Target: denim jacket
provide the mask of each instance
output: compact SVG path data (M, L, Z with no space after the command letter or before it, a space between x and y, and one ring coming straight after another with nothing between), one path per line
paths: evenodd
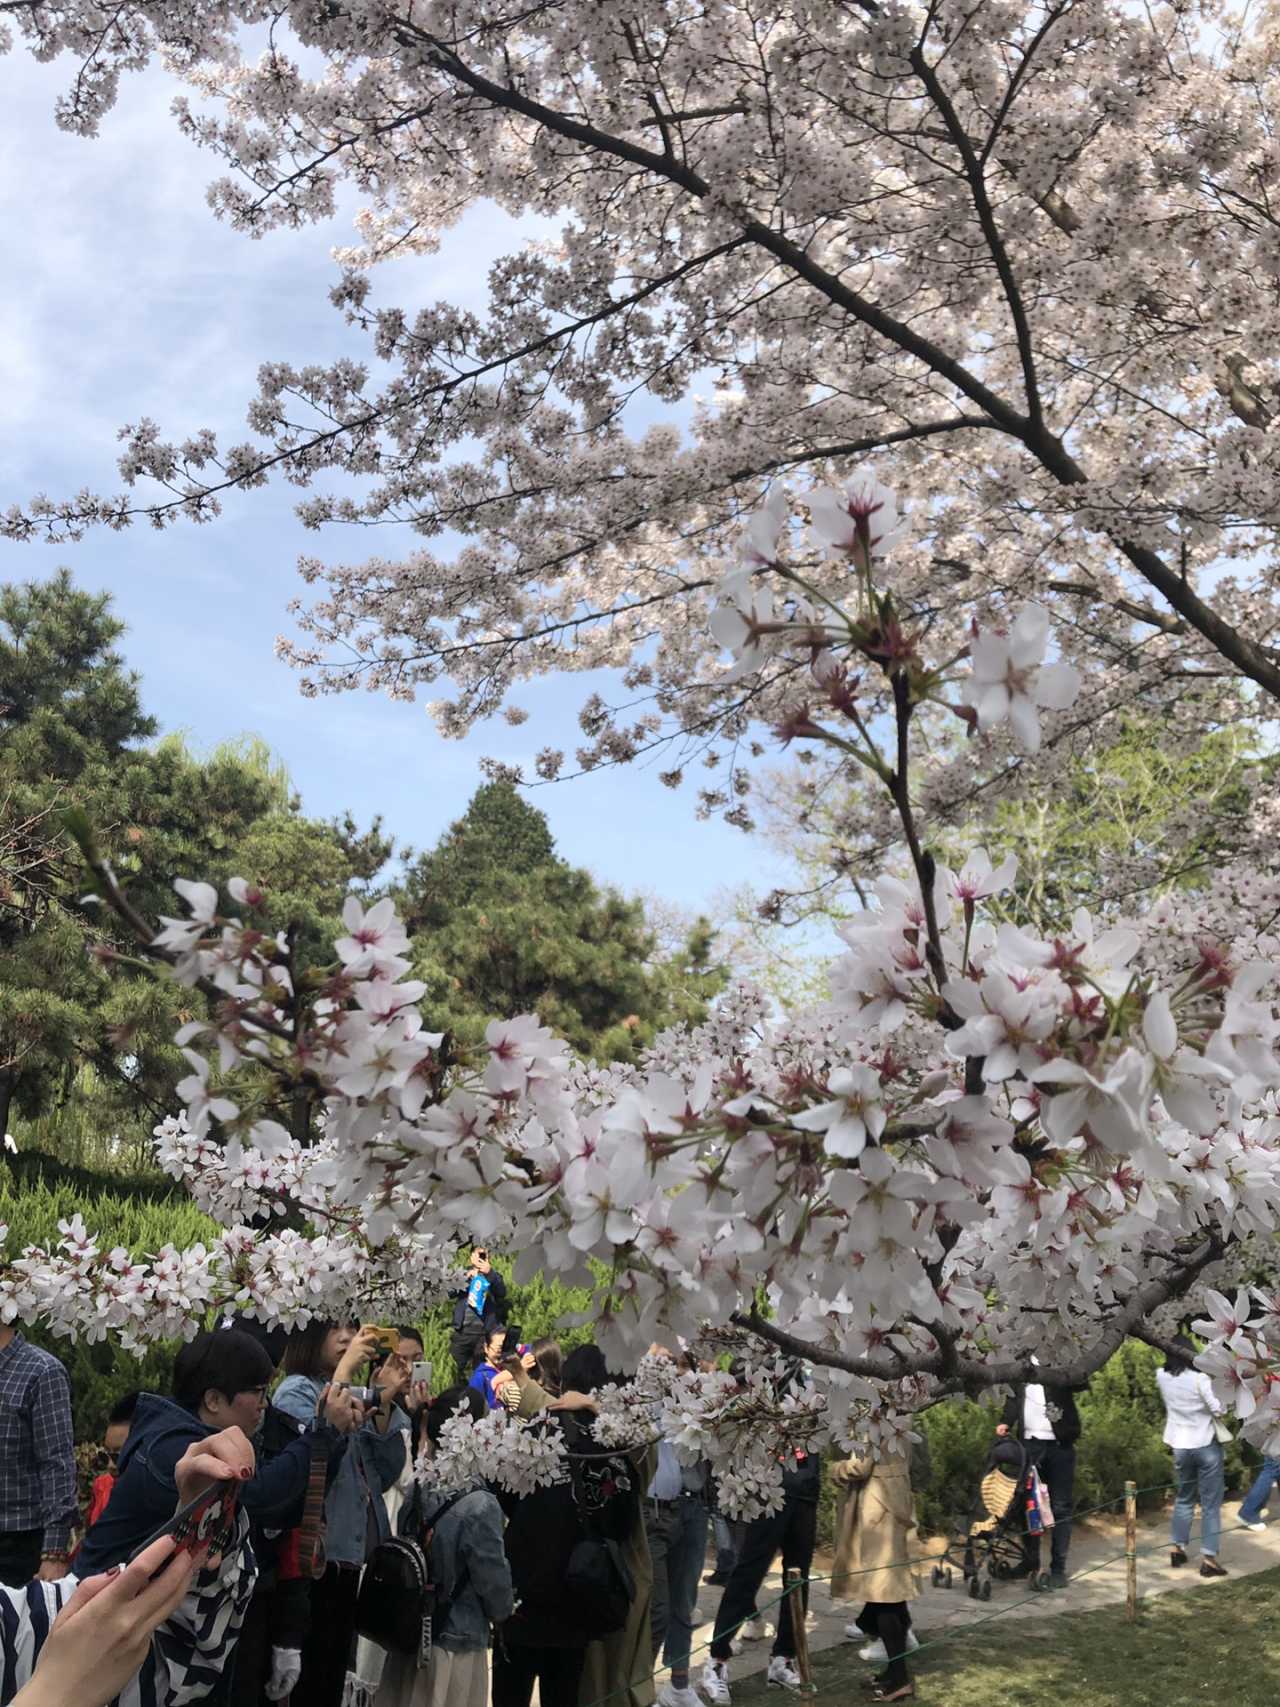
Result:
M395 1483L404 1467L410 1423L406 1415L395 1406L385 1435L370 1421L350 1436L349 1448L327 1493L325 1504L325 1553L331 1563L359 1567L365 1562L372 1518L378 1542L388 1538L391 1531L382 1494ZM325 1383L315 1378L297 1374L286 1376L272 1397L275 1407L303 1421L315 1416L317 1401Z
M488 1647L490 1625L504 1623L511 1615L514 1605L511 1573L504 1550L504 1519L496 1497L478 1485L444 1510L451 1495L434 1490L418 1493L407 1501L399 1519L400 1533L420 1540L427 1526L432 1529L431 1561L434 1580L447 1607L433 1637L439 1646L451 1652L470 1652Z

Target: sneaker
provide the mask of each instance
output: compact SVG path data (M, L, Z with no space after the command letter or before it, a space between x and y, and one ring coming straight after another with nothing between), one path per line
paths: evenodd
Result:
M780 1655L775 1655L770 1658L766 1682L768 1687L779 1686L798 1691L802 1682L801 1675L790 1658Z
M656 1707L703 1707L702 1699L691 1685L678 1687L668 1680L657 1698Z
M732 1699L727 1674L727 1662L709 1659L704 1665L700 1687L703 1695L713 1707L730 1707Z
M703 1582L705 1586L726 1587L730 1578L728 1573L717 1570L703 1577Z
M1246 1520L1241 1516L1239 1519L1241 1526L1253 1532L1263 1532L1266 1528L1266 1522L1262 1519Z
M738 1635L743 1642L751 1642L772 1639L776 1633L773 1626L760 1617L745 1621L741 1628Z
M871 1664L888 1664L888 1655L884 1642L878 1639L859 1650L859 1658ZM920 1648L920 1642L913 1629L908 1630L905 1652L909 1653ZM846 1635L854 1640L865 1634L854 1622L846 1627Z
M1065 1571L1053 1570L1049 1576L1048 1585L1051 1590L1064 1590L1068 1585L1068 1579Z
M1219 1578L1224 1577L1228 1574L1215 1557L1206 1555L1202 1559L1199 1573L1202 1578Z

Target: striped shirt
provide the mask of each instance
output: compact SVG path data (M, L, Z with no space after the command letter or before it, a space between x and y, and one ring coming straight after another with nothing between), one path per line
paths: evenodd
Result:
M182 1707L207 1699L232 1656L258 1570L248 1540L248 1521L241 1513L237 1541L216 1572L202 1571L178 1609L153 1634L151 1647L138 1673L106 1707ZM78 1585L76 1576L49 1583L34 1581L22 1590L0 1586L0 1707L5 1707L29 1680L55 1617Z
M44 1549L67 1552L78 1516L69 1379L62 1364L50 1354L29 1344L20 1333L16 1333L0 1351L0 1533L42 1530Z

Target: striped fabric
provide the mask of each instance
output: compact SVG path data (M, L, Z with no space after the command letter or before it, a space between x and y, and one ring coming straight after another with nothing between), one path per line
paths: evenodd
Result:
M200 1572L191 1591L171 1618L156 1631L143 1668L108 1707L184 1707L206 1699L232 1655L257 1575L257 1566L248 1540L248 1520L241 1514L236 1548L226 1556L217 1572ZM0 1588L0 1707L6 1707L31 1675L54 1619L76 1587L77 1579L73 1575L52 1583L33 1582L24 1589Z

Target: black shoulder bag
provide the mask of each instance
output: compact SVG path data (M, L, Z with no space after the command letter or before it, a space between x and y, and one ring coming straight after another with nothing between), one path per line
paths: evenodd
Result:
M450 1599L441 1602L431 1576L431 1545L434 1529L449 1509L472 1490L461 1490L443 1503L420 1542L403 1536L383 1541L375 1548L366 1565L357 1600L356 1632L390 1652L413 1659L419 1670L428 1664L433 1646L433 1629L443 1618L461 1586L461 1577Z

